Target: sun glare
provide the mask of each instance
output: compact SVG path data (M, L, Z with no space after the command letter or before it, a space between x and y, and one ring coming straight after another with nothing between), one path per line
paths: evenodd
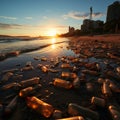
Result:
M54 29L50 29L52 30L48 31L48 36L56 36L57 31Z

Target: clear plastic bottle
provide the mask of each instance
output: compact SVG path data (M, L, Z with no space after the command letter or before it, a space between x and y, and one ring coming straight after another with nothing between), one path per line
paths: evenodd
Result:
M93 111L92 110L78 105L74 103L70 103L68 106L68 112L69 114L74 116L77 115L82 115L84 117L92 118L94 120L99 120L99 114L97 112Z
M41 100L34 96L32 97L27 97L26 102L27 102L27 106L31 108L42 115L47 118L49 118L53 112L53 108L52 105L49 104Z
M53 83L54 85L55 86L64 88L69 89L73 88L72 87L72 83L68 81L57 78L55 78Z

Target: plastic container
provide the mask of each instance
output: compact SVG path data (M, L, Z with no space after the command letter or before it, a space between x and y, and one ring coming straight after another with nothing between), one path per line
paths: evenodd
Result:
M23 88L33 85L38 84L40 79L39 77L33 77L33 78L22 81L20 83Z
M99 120L99 114L97 112L93 111L92 110L78 105L74 103L70 103L68 106L68 112L69 114L74 116L81 115L81 116L90 118L94 120Z
M74 79L78 77L77 76L76 73L64 72L62 72L61 77L66 78Z
M34 96L32 97L27 97L26 102L27 102L27 106L31 108L42 115L47 118L49 118L53 112L53 108L52 105L49 104L41 100Z
M103 81L102 93L107 97L111 97L112 95L112 93L109 87L109 84L105 81L104 83Z
M80 87L80 81L79 77L78 77L74 79L73 82L73 87L77 89L81 88Z
M32 66L26 66L22 68L21 71L26 71L33 70L35 68Z
M9 114L13 112L17 106L17 104L18 96L15 96L10 103L6 106L4 112L5 110L5 114Z
M2 78L0 82L5 82L9 80L10 78L11 76L12 78L13 74L12 72L7 72Z
M110 105L108 109L109 109L110 114L112 115L112 119L115 120L120 120L120 110L118 110L116 106Z
M14 82L3 86L1 89L3 90L7 90L11 89L18 90L22 87L21 86L19 83Z
M61 87L67 89L71 89L72 87L72 83L68 81L57 78L55 78L53 84L55 85L53 86Z
M48 72L48 68L46 66L42 66L41 68L42 72L46 72L44 73Z
M106 103L105 105L105 100L101 98L96 97L92 97L91 102L91 103L101 107L105 107Z
M71 67L70 64L65 63L61 65L61 68L70 68Z
M75 117L70 117L66 118L56 119L57 120L86 120L81 116L73 116Z
M41 88L41 84L39 84L35 87L28 87L21 90L20 89L19 96L22 97L26 97L36 91L36 90Z

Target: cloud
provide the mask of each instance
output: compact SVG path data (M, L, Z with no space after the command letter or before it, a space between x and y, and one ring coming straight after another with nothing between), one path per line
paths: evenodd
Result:
M68 14L64 15L63 16L64 19L72 18L78 20L86 19L89 18L90 14L91 13L83 13L75 11L70 12ZM98 13L94 13L91 15L95 18L98 18L104 15L103 13L97 12Z
M4 29L20 29L26 26L23 25L15 24L12 24L0 23L0 30L1 28Z
M16 20L18 18L6 16L0 16L0 18L12 20Z
M26 19L30 20L34 18L30 17L25 17L25 19Z
M46 27L43 25L34 25L36 26L28 25L14 24L0 23L0 29L46 29ZM69 26L63 25L57 25L55 26L54 27L54 28L59 29L67 28ZM47 29L48 29L49 28L47 28Z

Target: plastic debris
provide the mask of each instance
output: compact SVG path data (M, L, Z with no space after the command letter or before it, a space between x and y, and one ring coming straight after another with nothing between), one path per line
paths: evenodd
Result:
M94 120L99 120L99 114L97 112L93 111L92 110L78 105L74 103L70 103L68 106L68 112L69 114L74 116L79 115L83 116L84 117L92 118Z
M72 87L72 83L68 81L57 78L55 78L53 83L54 85L55 86L64 88L69 89L73 88Z
M49 104L41 100L34 96L30 97L27 97L26 102L28 107L32 108L34 110L42 115L47 118L49 118L53 112L53 108L52 105Z
M93 104L101 107L105 107L106 104L104 99L96 97L92 97L91 102Z
M23 88L33 85L35 85L39 83L40 78L38 77L33 77L33 78L21 81L20 84Z

